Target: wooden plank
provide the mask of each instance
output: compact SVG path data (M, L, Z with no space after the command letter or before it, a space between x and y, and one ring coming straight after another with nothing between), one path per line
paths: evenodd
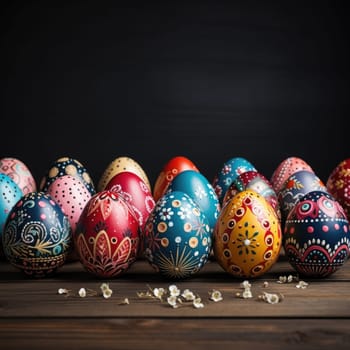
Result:
M220 270L216 263L209 263L197 277L176 283L181 290L190 289L201 297L205 306L203 309L194 309L191 304L173 310L168 304L152 299L142 299L137 296L137 292L146 291L148 286L168 288L172 282L166 281L154 274L145 261L135 265L130 273L122 277L106 281L98 279L83 271L79 265L75 263L63 269L61 273L52 278L35 280L19 278L9 283L2 278L0 294L0 317L16 318L21 317L162 317L170 318L175 317L215 317L238 318L261 317L287 317L294 318L313 317L326 318L333 317L350 318L350 302L349 285L347 281L349 262L344 267L344 275L336 273L329 278L308 280L309 286L305 289L296 289L296 282L283 284L277 283L277 275L291 272L290 268L282 262L277 264L271 272L262 278L250 281L252 285L253 299L236 298L236 293L242 292L240 285L240 280L233 278ZM101 295L83 298L77 296L78 291L82 286L100 293L100 286L102 282L108 282L113 291L112 297L106 301ZM283 302L275 305L271 305L258 300L258 296L264 292L280 293L285 296ZM223 293L224 301L217 303L208 300L209 292L214 289L218 289ZM72 295L68 297L57 294L58 288L66 288L72 291ZM125 298L129 299L131 305L118 305ZM263 288L263 281L269 281L269 288Z
M334 347L338 350L350 348L350 321L337 319L331 320L300 319L296 320L278 319L199 319L194 317L186 319L149 319L139 318L135 319L125 318L120 319L110 318L74 319L70 318L54 319L38 319L6 320L0 319L0 344L3 349L28 349L48 348L52 350L57 349L82 349L86 350L102 348L133 349L194 349L232 348L239 349L279 349L327 349Z

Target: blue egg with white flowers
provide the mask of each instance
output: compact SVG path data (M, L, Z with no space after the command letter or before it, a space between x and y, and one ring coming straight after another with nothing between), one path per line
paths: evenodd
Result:
M187 194L197 203L201 210L206 216L208 220L211 232L213 232L220 210L220 205L219 200L216 194L214 189L210 183L204 175L199 172L192 170L186 170L177 175L168 186L167 192L181 191Z
M143 245L144 249L143 253L146 258L154 269L167 279L175 279L179 280L187 278L194 275L204 266L208 259L212 248L212 237L207 217L205 215L197 204L190 196L183 192L177 191L172 192L168 192L158 200L155 207L148 218L142 236Z

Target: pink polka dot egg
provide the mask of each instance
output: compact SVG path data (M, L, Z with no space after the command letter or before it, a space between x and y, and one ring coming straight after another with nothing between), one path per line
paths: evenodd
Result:
M350 240L349 223L342 207L328 192L318 191L311 191L302 197L288 214L285 225L283 237L285 253L292 267L301 275L315 277L325 277L330 275L342 267L349 256Z

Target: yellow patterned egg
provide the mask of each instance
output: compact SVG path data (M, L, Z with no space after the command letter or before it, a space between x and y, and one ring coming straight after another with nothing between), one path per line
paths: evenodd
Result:
M227 272L239 278L254 278L262 275L269 270L278 259L282 243L281 227L275 211L265 198L250 189L239 193L228 201L221 211L214 230L214 256L221 267Z
M125 171L133 173L139 176L143 181L151 192L151 188L149 180L145 172L138 162L133 159L129 157L121 156L123 157L118 157L111 162L104 171L102 175L99 180L97 187L98 191L103 191L106 187L106 186L114 176L120 173Z

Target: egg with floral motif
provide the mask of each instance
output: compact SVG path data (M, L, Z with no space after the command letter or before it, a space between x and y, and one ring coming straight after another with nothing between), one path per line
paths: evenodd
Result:
M212 239L208 220L199 207L190 196L180 191L168 192L158 200L154 209L148 219L143 234L143 238L144 255L154 269L164 278L181 280L192 276L201 270L207 261L212 247Z
M329 176L327 180L326 186L330 194L340 203L344 210L347 217L350 221L350 157L340 162L332 171Z
M310 172L314 172L312 168L306 161L299 157L292 156L283 160L277 167L274 171L271 177L270 181L275 191L278 195L284 184L289 177L298 171L306 170Z
M115 175L108 183L105 188L105 190L110 190L116 192L126 200L132 208L138 220L141 230L143 229L146 221L155 206L155 202L149 188L139 176L133 173L126 171L120 173Z
M27 275L35 277L44 277L53 274L58 268L64 264L67 256L71 249L71 235L69 222L67 217L49 195L42 192L31 192L22 197L11 210L8 217L2 238L4 252L6 257L11 264L22 271Z
M0 173L7 175L16 183L21 190L24 195L30 192L35 192L37 189L35 180L31 172L27 166L20 160L16 158L10 157L0 159Z
M68 175L76 178L84 184L92 196L96 193L95 189L94 184L87 170L78 160L68 157L62 157L53 162L51 166L48 171L42 179L39 186L40 191L46 192L51 184L57 179L62 176Z
M342 267L349 257L350 240L349 223L342 207L329 193L321 191L311 191L303 196L293 208L287 217L283 234L284 242L284 249L289 262L291 265L299 274L314 277L325 277L330 275Z
M225 162L220 170L216 175L213 180L212 185L218 197L220 204L222 204L226 192L233 181L241 174L248 171L256 171L254 165L246 159L242 157L235 157Z
M281 209L282 219L283 225L288 214L298 201L302 197L307 193L313 191L327 191L326 187L319 177L313 172L306 170L302 170L296 172L288 177L280 191L278 195L279 204Z
M225 271L234 276L240 278L255 278L264 274L275 264L278 259L282 244L281 226L275 211L265 198L254 191L248 190L240 192L227 202L221 211L214 232L214 255L219 264Z
M118 193L108 190L104 190L92 196L82 212L75 232L73 233L75 249L81 263L88 272L100 278L111 278L116 277L127 271L131 265L136 260L139 244L139 223L130 206Z
M171 192L176 191L184 192L190 196L198 205L208 220L211 232L213 232L220 210L220 206L219 201L215 192L212 186L208 180L204 175L197 171L191 170L185 170L176 176L173 180L168 187L167 192Z

